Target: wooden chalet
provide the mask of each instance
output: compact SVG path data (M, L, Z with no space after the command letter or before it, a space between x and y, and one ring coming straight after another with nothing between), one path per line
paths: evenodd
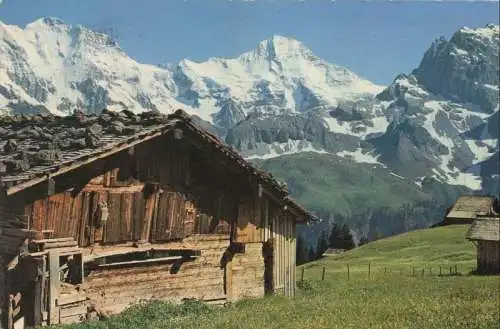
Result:
M452 207L448 209L444 220L440 225L461 224L471 224L477 217L492 216L497 216L500 210L498 200L492 196L475 196L470 195L470 196L460 196Z
M467 239L471 240L477 247L477 273L482 274L500 274L500 217L487 217L475 220L471 225L467 233Z
M269 174L254 167L213 135L202 129L184 112L180 110L167 116L152 112L136 115L128 111L118 112L105 111L98 115L84 115L80 113L66 117L48 115L0 117L0 305L4 328L10 329L28 326L78 322L117 312L142 299L153 299L179 301L192 298L215 303L274 294L293 296L295 287L296 224L315 218L289 198L286 188Z

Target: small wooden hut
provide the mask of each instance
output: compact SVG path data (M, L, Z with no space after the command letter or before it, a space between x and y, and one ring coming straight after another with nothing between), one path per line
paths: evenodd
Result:
M452 207L448 209L442 225L459 224L470 224L477 218L481 216L497 216L499 211L499 204L497 199L492 196L474 196L463 196L459 197Z
M467 234L467 239L473 241L477 248L477 272L481 274L496 274L500 273L500 217L486 217L475 220L471 225Z
M213 135L202 129L185 113L180 110L168 116L150 112L139 114L106 111L98 115L76 114L68 117L44 116L0 117L0 309L4 327L10 329L28 326L77 322L120 311L143 298L176 301L191 298L216 303L275 293L293 297L295 289L296 224L315 219L290 198L286 188L269 174L254 167Z

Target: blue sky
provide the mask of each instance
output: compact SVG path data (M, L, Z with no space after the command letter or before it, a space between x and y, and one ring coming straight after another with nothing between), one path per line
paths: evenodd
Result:
M441 35L448 37L461 26L477 27L499 22L499 2L443 2L331 1L312 0L308 1L263 0L259 1L198 0L4 0L0 7L0 20L5 23L23 26L42 16L57 17L70 24L81 24L96 29L113 32L123 49L133 58L141 62L155 64L180 61L183 57L200 62L214 56L233 57L256 46L260 41L276 34L292 37L301 41L319 56L333 63L344 66L377 83L388 84L397 74L409 72L417 66L424 52L433 40Z

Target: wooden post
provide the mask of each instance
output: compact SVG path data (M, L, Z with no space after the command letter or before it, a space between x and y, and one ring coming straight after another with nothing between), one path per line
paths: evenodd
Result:
M350 267L348 263L347 265L347 280L349 280L350 272Z
M458 275L458 268L456 263L455 266L455 275Z
M385 266L384 270L384 274L388 273L387 272L387 268Z
M14 297L11 293L9 296L8 305L7 324L7 329L13 329L13 301Z
M59 251L49 251L48 255L49 263L49 304L48 302L49 310L49 324L53 325L59 323L59 312L57 302L58 304L59 290L60 281L59 274Z
M422 276L425 276L425 267L423 267L422 270Z
M304 273L305 269L306 268L302 267L301 272L301 282L305 281L304 280Z
M371 265L372 264L368 263L368 279L370 279L371 273Z
M43 321L42 312L44 311L43 307L44 303L45 283L46 262L46 258L44 257L37 261L37 271L38 271L35 283L34 311L34 322L35 326L41 326Z
M450 266L449 271L450 276L452 273L452 266Z
M326 268L327 267L323 266L322 275L322 281L324 281L325 277Z
M442 266L439 266L439 276L442 276Z

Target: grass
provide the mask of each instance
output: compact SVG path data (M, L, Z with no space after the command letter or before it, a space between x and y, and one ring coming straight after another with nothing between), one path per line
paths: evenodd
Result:
M276 296L255 300L244 300L226 308L216 308L193 302L178 306L157 302L134 307L122 314L100 322L67 326L66 329L127 329L131 328L144 329L213 329L218 328L251 329L307 329L311 328L328 329L344 328L396 329L458 329L498 329L499 307L499 276L472 276L463 271L463 275L451 276L426 273L413 276L408 270L414 267L437 267L441 265L459 264L461 269L472 267L475 261L474 247L464 239L466 226L451 226L412 232L371 243L341 255L330 257L304 266L304 282L298 282L297 297L292 299ZM353 271L348 280L346 276L346 264L351 264ZM398 271L386 272L382 268L405 269L402 273ZM372 263L372 271L369 279L367 273L367 263ZM326 270L325 280L321 281L323 266ZM301 268L296 272L301 275Z

